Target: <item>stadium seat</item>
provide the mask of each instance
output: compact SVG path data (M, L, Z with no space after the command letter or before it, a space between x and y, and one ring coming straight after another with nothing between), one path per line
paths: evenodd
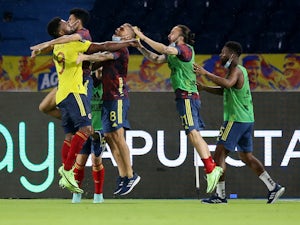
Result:
M29 44L26 40L22 40L20 39L18 40L6 40L0 41L0 47L2 56L3 55L17 55L15 56L22 55L30 55Z
M217 33L204 33L206 34L200 35L196 38L195 49L198 54L219 54L224 44L224 36L221 35Z
M292 32L288 40L287 52L290 53L300 53L300 33L299 29L297 32L295 29L295 32Z
M228 40L232 41L236 41L240 43L241 44L243 49L243 53L255 53L257 46L255 40L256 37L254 35L254 37L250 34L244 34L237 31L238 32L229 34L228 39Z
M266 26L267 25L265 21L265 15L261 12L246 11L238 14L235 21L234 32L238 32L242 34L253 34L262 32Z
M286 42L287 40L285 35L281 33L265 32L267 33L261 33L259 36L258 44L257 53L280 53L285 52L285 51L287 48L287 44Z
M283 33L287 34L291 32L291 31L298 21L297 20L296 14L290 13L289 11L283 10L279 10L274 12L268 17L268 25L266 29L266 30L270 32Z

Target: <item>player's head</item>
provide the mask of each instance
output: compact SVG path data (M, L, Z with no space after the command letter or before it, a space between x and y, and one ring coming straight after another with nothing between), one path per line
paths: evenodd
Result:
M125 23L119 27L115 30L114 36L120 37L123 40L129 40L134 38L135 36L135 34L132 28L132 25L128 23Z
M90 18L89 12L83 9L79 8L75 8L70 10L69 15L68 22L69 24L73 29L75 31L84 27L87 26L88 23Z
M226 67L226 68L230 66L231 62L234 61L237 63L239 57L242 53L242 47L240 43L233 41L230 41L226 42L220 54L220 58L223 66Z
M57 38L64 35L72 33L72 30L68 23L64 20L58 17L55 17L49 22L47 27L48 33L48 34L54 38Z
M193 46L195 42L194 40L195 38L195 34L191 32L191 31L187 26L183 25L178 25L174 27L173 27L168 37L170 43L175 43L176 45L179 41L180 42L186 43Z

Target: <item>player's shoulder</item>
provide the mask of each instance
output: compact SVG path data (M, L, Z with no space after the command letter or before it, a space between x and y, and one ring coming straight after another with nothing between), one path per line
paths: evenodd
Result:
M89 30L85 28L83 28L76 31L76 33L80 35L82 39L91 41L92 40Z

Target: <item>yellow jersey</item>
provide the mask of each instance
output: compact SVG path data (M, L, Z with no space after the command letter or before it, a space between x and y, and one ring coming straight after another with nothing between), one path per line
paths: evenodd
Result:
M62 44L58 44L54 46L53 57L58 77L58 90L56 94L56 104L58 104L66 98L70 93L87 94L87 91L83 84L83 76L82 63L76 65L77 56L78 58L78 53L82 53L87 51L92 42L88 41L83 42L77 41L71 42Z

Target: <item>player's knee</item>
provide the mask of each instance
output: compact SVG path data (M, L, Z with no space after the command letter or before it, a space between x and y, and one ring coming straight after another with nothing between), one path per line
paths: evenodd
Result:
M93 162L92 168L94 171L98 171L103 169L103 167L104 167L102 163L98 163L94 164Z
M82 170L86 167L85 166L84 164L81 164L76 161L75 164L75 168L78 170Z
M39 106L39 111L45 113L47 112L47 110L44 104L42 103L40 103Z
M90 126L84 126L86 127L81 127L79 130L80 132L84 134L84 135L88 137L91 136L93 132L92 131L92 127Z

